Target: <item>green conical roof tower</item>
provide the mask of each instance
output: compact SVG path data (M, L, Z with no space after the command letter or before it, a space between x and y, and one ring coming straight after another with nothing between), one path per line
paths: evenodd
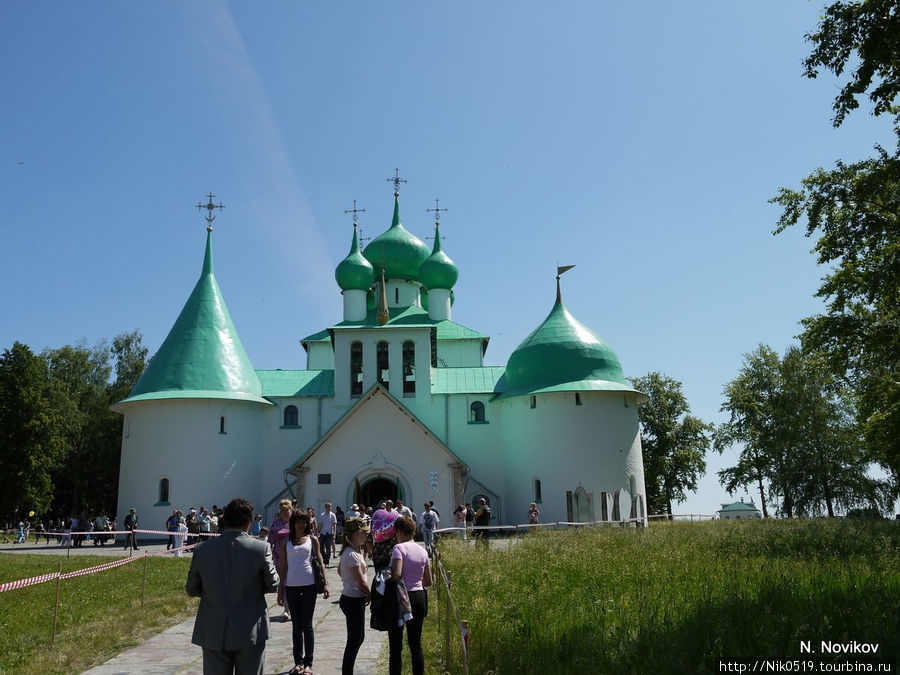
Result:
M213 272L212 231L211 226L208 230L204 261L201 275L171 330L130 394L121 403L141 401L184 398L208 398L252 401L270 405L261 395L261 384L242 345Z
M364 249L363 255L374 266L375 278L380 278L383 267L386 279L404 279L418 281L419 269L430 253L428 247L419 239L405 229L401 222L399 211L399 194L395 191L395 202L392 223L389 229L371 241Z
M439 224L435 223L435 231L434 246L431 254L422 264L419 270L419 278L425 289L452 289L458 278L459 273L456 264L442 251L439 229Z
M357 224L354 222L353 238L348 256L339 263L335 271L335 278L341 290L361 290L365 291L371 288L374 282L375 276L373 265L360 253L358 237Z
M572 316L562 303L558 276L556 301L547 317L517 348L510 356L505 373L497 387L498 399L538 393L574 391L620 391L638 394L641 400L647 400L644 395L634 390L625 379L619 359L610 346L595 333Z

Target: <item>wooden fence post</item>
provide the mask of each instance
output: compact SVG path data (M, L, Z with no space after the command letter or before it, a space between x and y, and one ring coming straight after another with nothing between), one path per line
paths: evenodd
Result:
M55 641L55 637L57 624L61 581L61 572L62 564L60 560L58 564L58 571L55 603L53 624L51 640L51 644Z
M445 614L444 637L444 651L446 655L445 664L449 666L451 658L450 653L450 627L451 605L450 592L451 578L450 573L445 570L446 578L446 593Z
M149 557L145 552L144 558L143 577L142 581L141 598L141 608L145 607L144 606L145 591L147 571L148 557Z

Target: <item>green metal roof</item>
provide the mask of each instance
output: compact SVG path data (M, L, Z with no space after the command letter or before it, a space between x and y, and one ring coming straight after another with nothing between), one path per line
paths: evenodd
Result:
M438 330L437 336L438 340L449 340L476 339L489 340L489 337L450 320L443 320L435 323Z
M748 503L742 502L736 502L729 504L723 504L721 509L718 511L754 511L758 512L759 510L752 502Z
M466 367L438 368L433 371L434 375L432 381L432 394L462 394L493 393L497 383L506 369L502 366L491 366L489 367Z
M269 404L261 395L261 385L239 338L214 275L211 236L208 230L202 273L170 332L129 395L122 403L138 401L180 398L215 398L243 400Z
M419 278L425 289L452 289L458 278L458 269L454 263L442 250L439 229L436 223L434 243L431 255L423 262L419 270Z
M263 396L270 397L334 397L334 370L257 370L256 373L261 383Z
M625 380L618 357L606 342L572 316L564 306L557 287L557 299L549 315L517 348L510 357L504 377L497 385L498 399L529 394L565 391L619 391L636 393Z
M353 235L349 254L337 266L335 272L335 278L341 290L367 290L372 287L375 277L374 269L371 263L364 257L360 251L358 237L357 226L354 222Z
M362 328L371 329L398 327L434 327L434 322L429 319L427 312L418 307L409 306L407 307L394 307L388 308L389 314L389 321L383 325L379 324L376 317L376 310L372 309L368 310L365 319L352 321L342 321L331 328L336 329Z
M420 267L430 254L428 247L420 240L404 228L401 222L399 212L399 198L395 192L395 202L392 223L389 229L371 241L364 249L363 255L373 265L375 278L380 278L383 266L386 279L406 279L418 281Z
M331 341L331 336L327 329L318 332L301 339L300 342L304 343L320 341Z

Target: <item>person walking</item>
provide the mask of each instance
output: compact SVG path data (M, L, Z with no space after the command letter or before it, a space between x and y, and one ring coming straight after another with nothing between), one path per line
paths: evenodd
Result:
M313 617L317 596L313 566L316 565L325 579L325 572L318 540L311 535L309 519L306 513L294 511L289 520L289 537L281 542L280 558L285 561L286 573L284 584L285 599L292 618L292 639L294 667L289 671L289 675L307 675L312 673L314 642ZM323 599L327 599L330 593L326 577Z
M439 523L439 517L432 507L429 501L424 504L425 509L421 515L421 523L423 542L426 550L429 557L433 557L434 551L433 544L434 536L434 532L437 528Z
M455 521L455 525L462 539L466 541L466 515L467 511L464 504L459 504L453 513Z
M175 548L175 541L174 534L177 528L178 520L177 509L172 511L173 512L165 522L166 530L170 533L169 535L166 550L169 550Z
M333 553L334 543L334 538L337 528L337 515L331 510L333 505L329 502L325 502L325 511L320 514L319 523L319 537L322 548L322 556L324 560L325 567L328 567Z
M540 511L537 507L535 502L531 502L528 512L528 520L529 524L538 524L539 520Z
M371 591L367 577L367 567L362 549L368 537L369 525L360 518L350 518L345 521L342 550L338 567L338 573L343 582L342 592L339 603L346 620L347 638L342 661L342 675L352 675L356 658L365 637L365 608L370 602Z
M274 566L271 550L266 543L250 537L247 533L253 514L253 505L241 498L235 498L226 507L223 514L225 529L221 536L212 538L197 549L192 559L186 585L187 595L200 598L191 641L203 648L203 674L257 673L261 675L264 670L266 641L269 637L269 621L265 594L277 590L279 578Z
M402 668L403 634L405 625L411 657L412 675L423 675L425 667L424 655L421 640L424 619L427 615L428 605L426 588L432 585L432 577L427 551L414 541L415 525L410 517L401 517L393 524L398 542L393 549L391 564L391 577L396 580L402 579L406 587L413 617L402 625L389 629L389 675L400 675Z
M289 524L291 516L294 511L291 501L283 498L279 503L279 510L275 517L269 530L267 541L270 545L273 552L275 565L281 579L278 588L276 599L278 605L284 607L281 618L284 622L290 620L290 615L284 600L284 585L283 580L286 573L285 562L281 556L282 542L290 536Z

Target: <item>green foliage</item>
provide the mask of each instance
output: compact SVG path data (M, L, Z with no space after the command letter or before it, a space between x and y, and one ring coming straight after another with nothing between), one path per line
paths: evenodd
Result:
M452 593L463 619L469 620L470 673L563 672L567 673L640 672L716 672L716 658L800 658L799 641L838 636L859 636L880 644L879 655L897 656L900 644L895 628L900 620L900 529L887 522L832 520L656 523L646 530L612 528L532 533L508 548L484 552L454 539L440 542L445 567L453 573ZM442 591L432 590L424 641L429 672L462 672L454 622L451 645L455 651L450 663L441 663L442 626L438 624Z
M879 149L876 157L848 165L840 162L830 172L820 169L805 179L800 191L783 188L773 200L783 208L776 233L798 223L805 215L807 236L821 232L815 247L819 263L829 268L816 295L826 300L828 312L804 319L803 348L824 352L831 370L847 380L856 393L863 433L872 458L893 475L896 488L900 489L900 319L900 157Z
M658 372L652 372L644 376L632 379L634 388L648 395L651 401L639 407L648 513L672 513L672 501L680 502L686 499L687 491L696 491L698 478L706 472L705 455L709 448L712 426L691 415L689 405L683 393L681 383Z
M764 516L768 516L767 500L780 499L779 511L784 516L828 514L860 505L888 508L889 492L883 484L867 476L869 460L860 441L852 397L830 374L820 354L802 352L796 347L790 347L782 360L769 346L762 345L746 356L740 374L725 386L722 410L730 413L730 419L717 429L714 446L719 453L736 444L742 445L738 463L719 472L720 480L730 494L740 487L758 489Z
M805 76L815 79L819 68L825 68L840 78L848 64L853 64L855 69L850 78L842 87L834 102L834 127L840 126L847 114L860 106L856 96L868 92L874 115L898 113L894 102L900 92L900 4L895 0L841 0L826 7L816 31L805 36L814 46L813 52L804 60Z
M197 601L185 595L184 586L190 559L152 558L147 561L147 578L144 608L140 608L143 560L99 573L63 580L60 585L60 608L55 643L50 644L57 584L53 581L0 594L0 672L32 673L81 672L108 659L188 617L196 611ZM0 580L7 581L55 572L62 561L62 573L116 560L91 556L64 558L54 556L17 554L0 556Z
M31 509L41 512L48 508L53 492L51 473L65 454L67 435L74 426L77 412L74 403L65 396L65 390L60 381L51 376L45 360L35 354L24 344L16 342L11 349L5 350L0 358L0 467L0 514L18 516Z
M91 515L101 512L112 513L115 507L122 425L121 416L111 411L109 406L127 396L146 365L147 350L141 346L141 336L137 331L116 336L111 347L103 341L92 348L78 345L46 350L39 356L19 342L0 356L0 463L5 469L0 475L0 513L4 517L19 518L32 509L41 517L69 516L83 512Z

